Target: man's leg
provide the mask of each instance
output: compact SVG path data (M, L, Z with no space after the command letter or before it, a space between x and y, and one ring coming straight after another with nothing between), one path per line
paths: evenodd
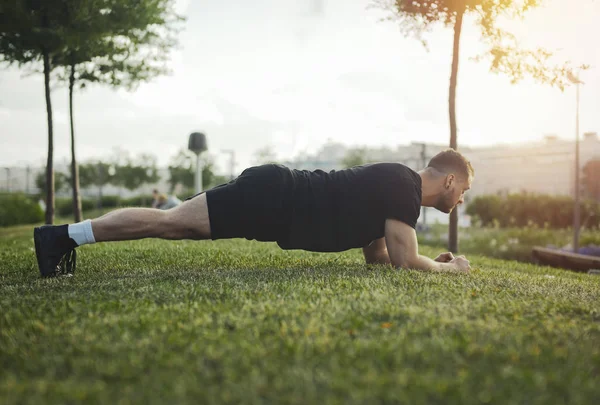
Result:
M179 239L192 239L196 240L209 239L211 235L206 195L205 193L186 201L180 205L169 210L160 210L149 208L126 208L113 211L91 221L94 239L98 242L130 240L146 238Z
M84 221L76 224L56 226L44 226L34 229L34 239L36 255L41 276L51 276L61 272L71 273L75 270L76 259L75 248L83 244L98 242L130 240L148 238L177 239L209 239L211 234L206 195L205 193L187 201L174 209L164 211L155 209L139 208L118 209L92 221Z

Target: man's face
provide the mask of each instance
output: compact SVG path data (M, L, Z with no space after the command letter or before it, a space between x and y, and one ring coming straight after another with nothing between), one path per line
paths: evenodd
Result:
M446 177L444 184L444 191L437 202L434 207L439 210L445 213L449 213L456 207L464 202L464 193L471 188L472 177L466 180L461 179L451 174Z

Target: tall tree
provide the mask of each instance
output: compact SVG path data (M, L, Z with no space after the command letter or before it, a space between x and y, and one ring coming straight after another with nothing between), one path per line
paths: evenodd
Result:
M46 206L45 221L48 225L54 222L54 173L53 156L54 146L53 125L50 82L50 76L53 69L55 56L61 52L62 42L59 26L60 14L59 0L5 0L0 3L0 61L10 65L15 64L19 67L42 63L43 67L45 98L47 117L48 147L46 169Z
M94 162L91 161L87 163L79 165L78 170L81 187L86 188L93 185L98 187L98 194L97 207L101 209L102 203L102 190L104 186L115 183L114 174L114 166L110 163L100 161Z
M55 192L58 193L68 190L70 179L68 175L57 170L54 174L54 184ZM47 190L47 181L46 172L40 172L35 178L35 183L36 187L40 190L40 195L46 196Z
M171 159L171 163L168 167L170 178L169 176L170 193L172 193L178 184L190 189L194 187L194 166L195 156L190 152L182 149Z
M544 49L526 50L518 48L516 37L499 27L498 22L503 17L520 18L529 10L540 5L544 0L373 0L374 5L389 12L388 20L399 22L402 32L408 36L413 36L427 46L423 35L437 25L443 25L453 28L453 47L449 91L450 148L457 149L456 91L457 87L461 36L464 18L468 15L472 15L481 29L481 35L488 48L485 54L477 56L476 60L491 59L491 72L502 72L508 74L514 84L526 76L530 76L540 82L563 88L569 83L567 77L574 70L569 63L554 66L551 61L552 53ZM449 251L458 252L458 212L454 209L450 216L449 235Z
M146 154L142 154L136 159L127 158L127 160L115 167L115 171L113 184L124 187L129 190L134 190L144 184L150 184L158 182L161 179L158 173L157 158L154 156Z
M123 0L63 0L64 10L62 24L64 28L63 38L65 43L64 53L54 63L64 68L60 71L59 79L68 83L71 142L71 162L73 201L73 210L76 222L82 221L78 167L76 159L73 102L74 87L85 88L88 83L107 84L114 87L124 87L131 90L141 83L168 72L166 65L170 49L177 44L175 34L178 30L177 23L184 19L173 11L175 0L142 0L134 2Z

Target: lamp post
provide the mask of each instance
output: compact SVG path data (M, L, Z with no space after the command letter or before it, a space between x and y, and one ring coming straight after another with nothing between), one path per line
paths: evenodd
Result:
M580 95L580 84L584 84L581 80L573 74L569 73L568 78L571 83L575 84L576 88L576 122L575 145L575 180L574 191L575 195L574 198L575 202L574 206L573 229L574 232L573 237L573 252L577 253L579 245L580 211L580 175L579 162L580 158L579 137L579 117Z
M207 146L206 137L203 133L198 132L194 132L189 135L188 149L197 155L196 163L195 184L196 193L202 192L202 163L200 157L201 153L207 150Z

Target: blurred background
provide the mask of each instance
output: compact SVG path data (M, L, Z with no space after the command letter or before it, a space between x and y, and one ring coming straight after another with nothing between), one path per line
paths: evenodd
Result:
M459 225L469 226L483 215L470 215L468 205L477 197L530 193L561 198L578 194L587 201L600 202L600 92L599 1L545 0L523 13L522 19L508 13L497 15L493 24L515 35L495 41L491 32L485 33L485 7L465 10L458 55L453 42L457 17L423 27L425 46L407 31L411 20L400 18L399 7L412 2L377 0L181 0L163 1L170 14L182 16L171 36L176 40L145 55L149 61L155 56L162 69L128 87L114 77L87 81L85 88L75 87L73 98L80 194L87 207L106 207L125 203L149 205L152 189L185 198L194 192L195 156L187 149L189 134L197 130L205 134L208 148L202 155L204 189L231 180L248 166L276 161L294 168L332 170L375 161L397 161L420 170L434 154L450 146L449 91L453 55L457 55L458 71L456 89L457 148L471 160L477 173L466 203L459 212ZM44 96L43 58L39 55L26 63L5 50L0 80L0 191L37 196L44 207L48 140L47 106ZM49 74L53 116L55 191L58 200L71 198L71 126L69 104L69 65L54 53L54 63L65 65ZM530 55L519 54L511 44L527 49L545 48L552 56L541 62ZM448 223L448 216L429 209L420 218L421 223ZM513 65L494 66L496 45L506 46L505 59ZM62 0L66 11L56 17L55 25L67 14L86 1ZM73 49L83 50L89 38L82 34L70 39ZM6 16L1 22L5 33L19 24ZM502 1L518 9L528 2ZM575 140L580 139L580 155L577 163ZM533 60L540 69L521 68ZM75 76L82 83L87 78L81 70ZM592 225L594 215L580 219ZM113 15L121 2L113 0ZM159 26L158 35L169 30ZM59 212L69 216L69 207ZM4 15L13 11L6 5Z

